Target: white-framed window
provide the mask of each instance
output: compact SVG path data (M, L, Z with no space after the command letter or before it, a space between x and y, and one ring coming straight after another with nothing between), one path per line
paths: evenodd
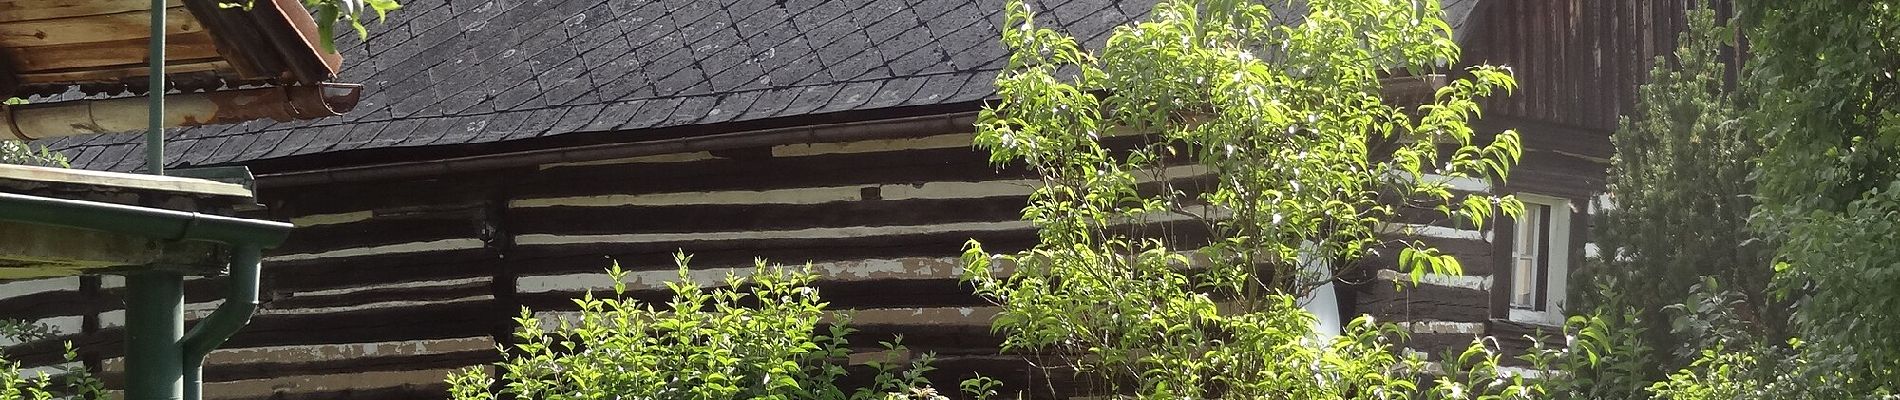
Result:
M1572 212L1571 202L1561 198L1520 193L1515 196L1526 206L1524 212L1516 221L1510 248L1509 266L1511 278L1507 290L1509 308L1507 317L1512 321L1545 325L1561 325L1567 290L1567 278L1570 271Z

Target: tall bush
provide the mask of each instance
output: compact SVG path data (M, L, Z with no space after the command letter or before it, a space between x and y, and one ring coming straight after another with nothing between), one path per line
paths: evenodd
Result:
M1639 87L1635 112L1624 117L1612 138L1616 148L1609 175L1608 190L1613 201L1602 212L1594 237L1602 251L1585 275L1605 287L1597 291L1583 291L1585 303L1634 310L1627 322L1649 333L1643 338L1659 350L1656 360L1638 373L1648 380L1685 365L1698 356L1705 343L1694 341L1689 321L1676 325L1664 310L1687 300L1680 296L1652 296L1656 293L1687 293L1707 277L1742 297L1732 304L1750 317L1747 328L1765 336L1780 331L1785 314L1767 293L1773 248L1749 225L1754 206L1753 160L1761 153L1758 133L1742 122L1752 104L1752 81L1739 79L1732 87L1729 72L1735 61L1721 58L1736 30L1718 23L1713 9L1688 10L1687 27L1672 58L1658 57L1651 66L1648 82Z
M1758 169L1759 228L1779 244L1774 289L1795 304L1793 329L1807 344L1808 358L1856 393L1867 396L1900 392L1900 334L1900 274L1900 247L1893 238L1900 233L1900 75L1900 0L1848 1L1742 0L1756 67L1751 77L1761 85L1761 106L1749 121L1761 131L1767 144Z
M1491 373L1453 373L1419 382L1410 357L1397 357L1382 337L1398 329L1362 318L1330 341L1314 331L1314 315L1301 309L1298 298L1333 280L1381 245L1402 248L1397 258L1415 280L1426 273L1462 274L1459 261L1417 241L1392 244L1400 212L1437 214L1478 229L1496 213L1516 214L1523 205L1508 197L1455 194L1445 177L1501 182L1521 155L1519 137L1506 130L1483 144L1468 123L1481 97L1516 85L1504 69L1476 67L1438 89L1424 106L1402 108L1383 96L1381 77L1403 72L1422 74L1455 62L1460 54L1437 1L1320 0L1303 2L1304 12L1237 0L1159 1L1147 21L1115 29L1102 50L1084 50L1073 37L1040 26L1023 1L1008 2L1003 41L1012 50L1007 69L996 79L1000 98L980 113L976 141L998 164L1025 164L1042 178L1022 216L1039 229L1039 244L1016 254L993 255L974 241L968 246L966 276L981 294L1002 307L993 327L1006 335L1005 350L1055 353L1108 390L1150 398L1437 398L1484 394L1531 397L1532 388ZM1498 354L1474 346L1471 366L1494 369ZM1184 181L1169 171L1205 171L1209 179ZM1190 239L1203 232L1212 240Z

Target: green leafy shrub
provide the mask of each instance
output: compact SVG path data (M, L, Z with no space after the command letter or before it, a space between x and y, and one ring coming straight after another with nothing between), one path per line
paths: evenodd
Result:
M1821 373L1842 375L1837 381L1853 389L1855 397L1900 391L1900 318L1900 246L1894 241L1900 222L1900 74L1900 0L1836 1L1749 0L1740 2L1743 22L1748 26L1754 72L1748 77L1761 85L1761 105L1749 120L1767 143L1754 175L1760 207L1755 223L1779 246L1774 290L1796 305L1790 330L1804 342L1802 359Z
M104 385L82 366L55 368L51 374L26 372L21 370L19 364L5 359L4 354L0 354L0 400L89 400L106 398ZM39 340L51 337L57 333L45 325L13 320L0 320L0 337L19 342ZM64 356L67 362L78 361L78 354L68 342Z
M42 147L37 147L14 140L0 140L0 164L29 165L55 167L69 167L68 161L63 154L50 151Z
M1160 1L1147 21L1117 28L1100 51L1087 51L1068 35L1040 27L1024 2L1008 2L1002 39L1012 55L997 83L1000 99L980 112L975 142L998 164L1024 164L1042 178L1021 218L1038 227L1040 242L1029 250L997 256L975 241L966 246L964 277L1002 309L992 326L1006 335L1004 350L1055 354L1110 393L1127 393L1143 398L1457 398L1486 395L1533 399L1540 391L1519 377L1498 375L1499 353L1478 344L1434 378L1421 358L1398 355L1392 341L1401 329L1361 318L1334 339L1315 330L1315 316L1301 309L1298 298L1350 271L1377 247L1399 248L1400 267L1417 279L1428 273L1462 275L1459 261L1420 242L1390 239L1413 228L1401 225L1400 212L1431 214L1479 229L1497 213L1517 215L1523 206L1513 198L1454 192L1446 178L1501 182L1522 155L1519 137L1506 130L1484 145L1468 123L1482 97L1516 85L1504 69L1476 67L1432 92L1426 105L1402 108L1385 98L1382 77L1405 70L1420 75L1457 60L1459 52L1437 1L1322 0L1306 2L1301 23L1287 24L1286 14L1258 1ZM1205 172L1205 180L1181 181L1180 170ZM1204 232L1212 240L1179 239Z
M681 280L667 283L673 297L665 305L645 304L627 298L624 273L616 263L607 273L616 281L611 298L597 298L591 293L575 302L580 308L579 317L550 324L524 309L517 321L515 351L504 353L504 360L493 366L502 382L499 393L489 391L495 379L482 368L466 369L448 378L454 400L493 399L499 394L515 398L551 400L617 398L658 399L928 399L938 397L921 374L930 370L928 354L904 368L889 362L873 362L873 386L849 391L837 384L850 373L843 363L849 352L847 316L841 315L825 329L819 329L827 313L817 291L809 286L815 276L808 269L769 267L761 260L751 276L728 275L723 286L707 289L693 282L687 274L688 256L676 257ZM885 343L886 349L901 349L900 343Z
M1721 57L1735 29L1718 23L1713 9L1688 10L1686 31L1682 33L1674 59L1657 57L1649 74L1649 81L1639 88L1637 108L1611 137L1616 146L1607 190L1614 195L1614 207L1603 210L1595 237L1606 253L1593 260L1583 279L1604 282L1604 290L1582 291L1578 304L1598 304L1636 311L1624 320L1648 332L1645 339L1659 349L1647 367L1633 372L1641 379L1658 379L1661 373L1685 366L1706 347L1673 333L1664 308L1684 302L1682 297L1646 295L1653 293L1688 293L1691 287L1712 278L1734 288L1740 297L1723 307L1736 307L1753 316L1749 329L1765 335L1780 331L1786 318L1785 305L1771 300L1768 290L1773 249L1749 224L1754 209L1753 159L1762 152L1759 136L1742 121L1753 101L1753 83L1744 79L1732 87L1725 81L1732 62Z

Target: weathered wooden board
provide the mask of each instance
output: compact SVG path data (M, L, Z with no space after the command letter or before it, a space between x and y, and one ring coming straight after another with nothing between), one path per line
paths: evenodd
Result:
M144 66L111 68L23 73L17 74L21 84L67 83L117 83L132 78L149 76L148 68ZM194 72L229 72L234 70L229 63L222 61L169 65L166 68L167 74L178 74Z
M111 14L150 10L151 2L143 0L0 0L0 23ZM167 0L167 8L183 6L182 0Z
M23 73L46 72L84 68L114 68L137 67L147 62L148 52L137 50L149 47L149 40L142 38L100 42L94 42L21 48L0 48L8 52L7 59L13 61L15 70ZM168 66L198 64L222 60L213 37L207 30L167 36L166 44L166 58Z
M120 41L143 38L149 35L150 20L149 11L131 11L109 14L81 16L65 18L20 21L0 23L0 47L27 47ZM181 5L167 9L167 35L173 35L203 31L203 26ZM140 51L141 47L120 49L120 51Z

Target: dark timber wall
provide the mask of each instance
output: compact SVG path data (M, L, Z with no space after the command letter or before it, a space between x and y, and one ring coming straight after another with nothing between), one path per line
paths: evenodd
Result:
M915 138L850 142L786 144L732 152L671 154L423 180L265 189L264 198L275 217L299 224L290 242L270 255L264 276L268 302L254 323L211 357L206 393L216 398L441 398L441 378L454 368L496 360L495 338L508 336L512 317L524 306L553 319L574 308L569 299L612 284L602 271L615 260L635 273L628 279L638 298L663 299L662 282L676 278L671 254L681 250L694 254L694 279L711 284L728 274L748 272L756 256L784 264L812 263L823 279L817 285L835 309L851 310L864 351L900 333L914 352L937 352L942 383L951 384L975 371L1019 383L1044 381L1021 356L999 355L987 323L996 310L957 281L959 247L972 237L1001 252L1032 244L1036 232L1017 217L1036 181L1023 170L990 166L985 153L970 147L969 133L919 133ZM1442 313L1466 322L1483 322L1482 278L1441 277L1417 290L1392 294L1389 273L1368 273L1370 292L1351 301L1388 319ZM1488 274L1484 241L1477 231L1418 225L1415 234L1469 257L1468 267L1474 274ZM112 372L121 347L115 316L111 322L77 337ZM57 360L57 342L23 344L14 352L35 364ZM215 306L215 280L194 280L193 317ZM114 316L116 306L88 309L82 303L51 314L100 312ZM1193 180L1196 167L1175 167L1170 177ZM1063 384L1047 395L1064 396L1076 388ZM44 301L30 296L5 302Z
M918 132L909 138L838 143L786 143L736 151L682 153L400 181L269 187L260 193L275 219L294 221L302 228L266 261L266 305L250 326L209 359L207 395L217 399L427 399L444 397L442 377L454 369L496 360L495 346L523 305L552 318L573 307L566 299L611 283L601 271L615 260L634 272L631 283L640 297L659 298L662 281L675 277L671 253L681 250L695 254L694 277L709 283L729 272L745 272L757 256L783 264L812 263L823 276L819 286L835 308L853 310L863 346L902 332L913 350L939 352L946 384L973 371L1014 382L1035 382L1038 397L1064 397L1077 388L1061 383L1053 394L1021 356L997 355L987 319L996 311L956 281L958 249L966 239L980 238L993 250L1006 251L1031 244L1035 232L1016 218L1032 182L1024 171L990 166L965 132ZM1462 190L1540 193L1570 199L1581 218L1603 185L1609 131L1634 100L1634 90L1653 57L1672 47L1685 1L1485 1L1466 59L1513 66L1523 89L1515 96L1492 102L1484 126L1520 129L1530 150L1508 186L1495 189L1477 182L1455 182ZM1428 352L1464 344L1477 334L1521 335L1525 327L1494 322L1491 283L1509 281L1508 269L1493 269L1494 235L1419 216L1393 227L1462 257L1469 276L1430 276L1422 286L1393 292L1392 252L1364 262L1373 267L1342 291L1345 306L1389 320L1410 321L1415 347ZM74 341L87 363L115 382L122 342L121 280L108 277L0 282L0 317L45 321L66 335L7 347L8 356L34 366L58 363L62 340ZM189 281L188 316L200 317L216 306L221 284L213 278Z

